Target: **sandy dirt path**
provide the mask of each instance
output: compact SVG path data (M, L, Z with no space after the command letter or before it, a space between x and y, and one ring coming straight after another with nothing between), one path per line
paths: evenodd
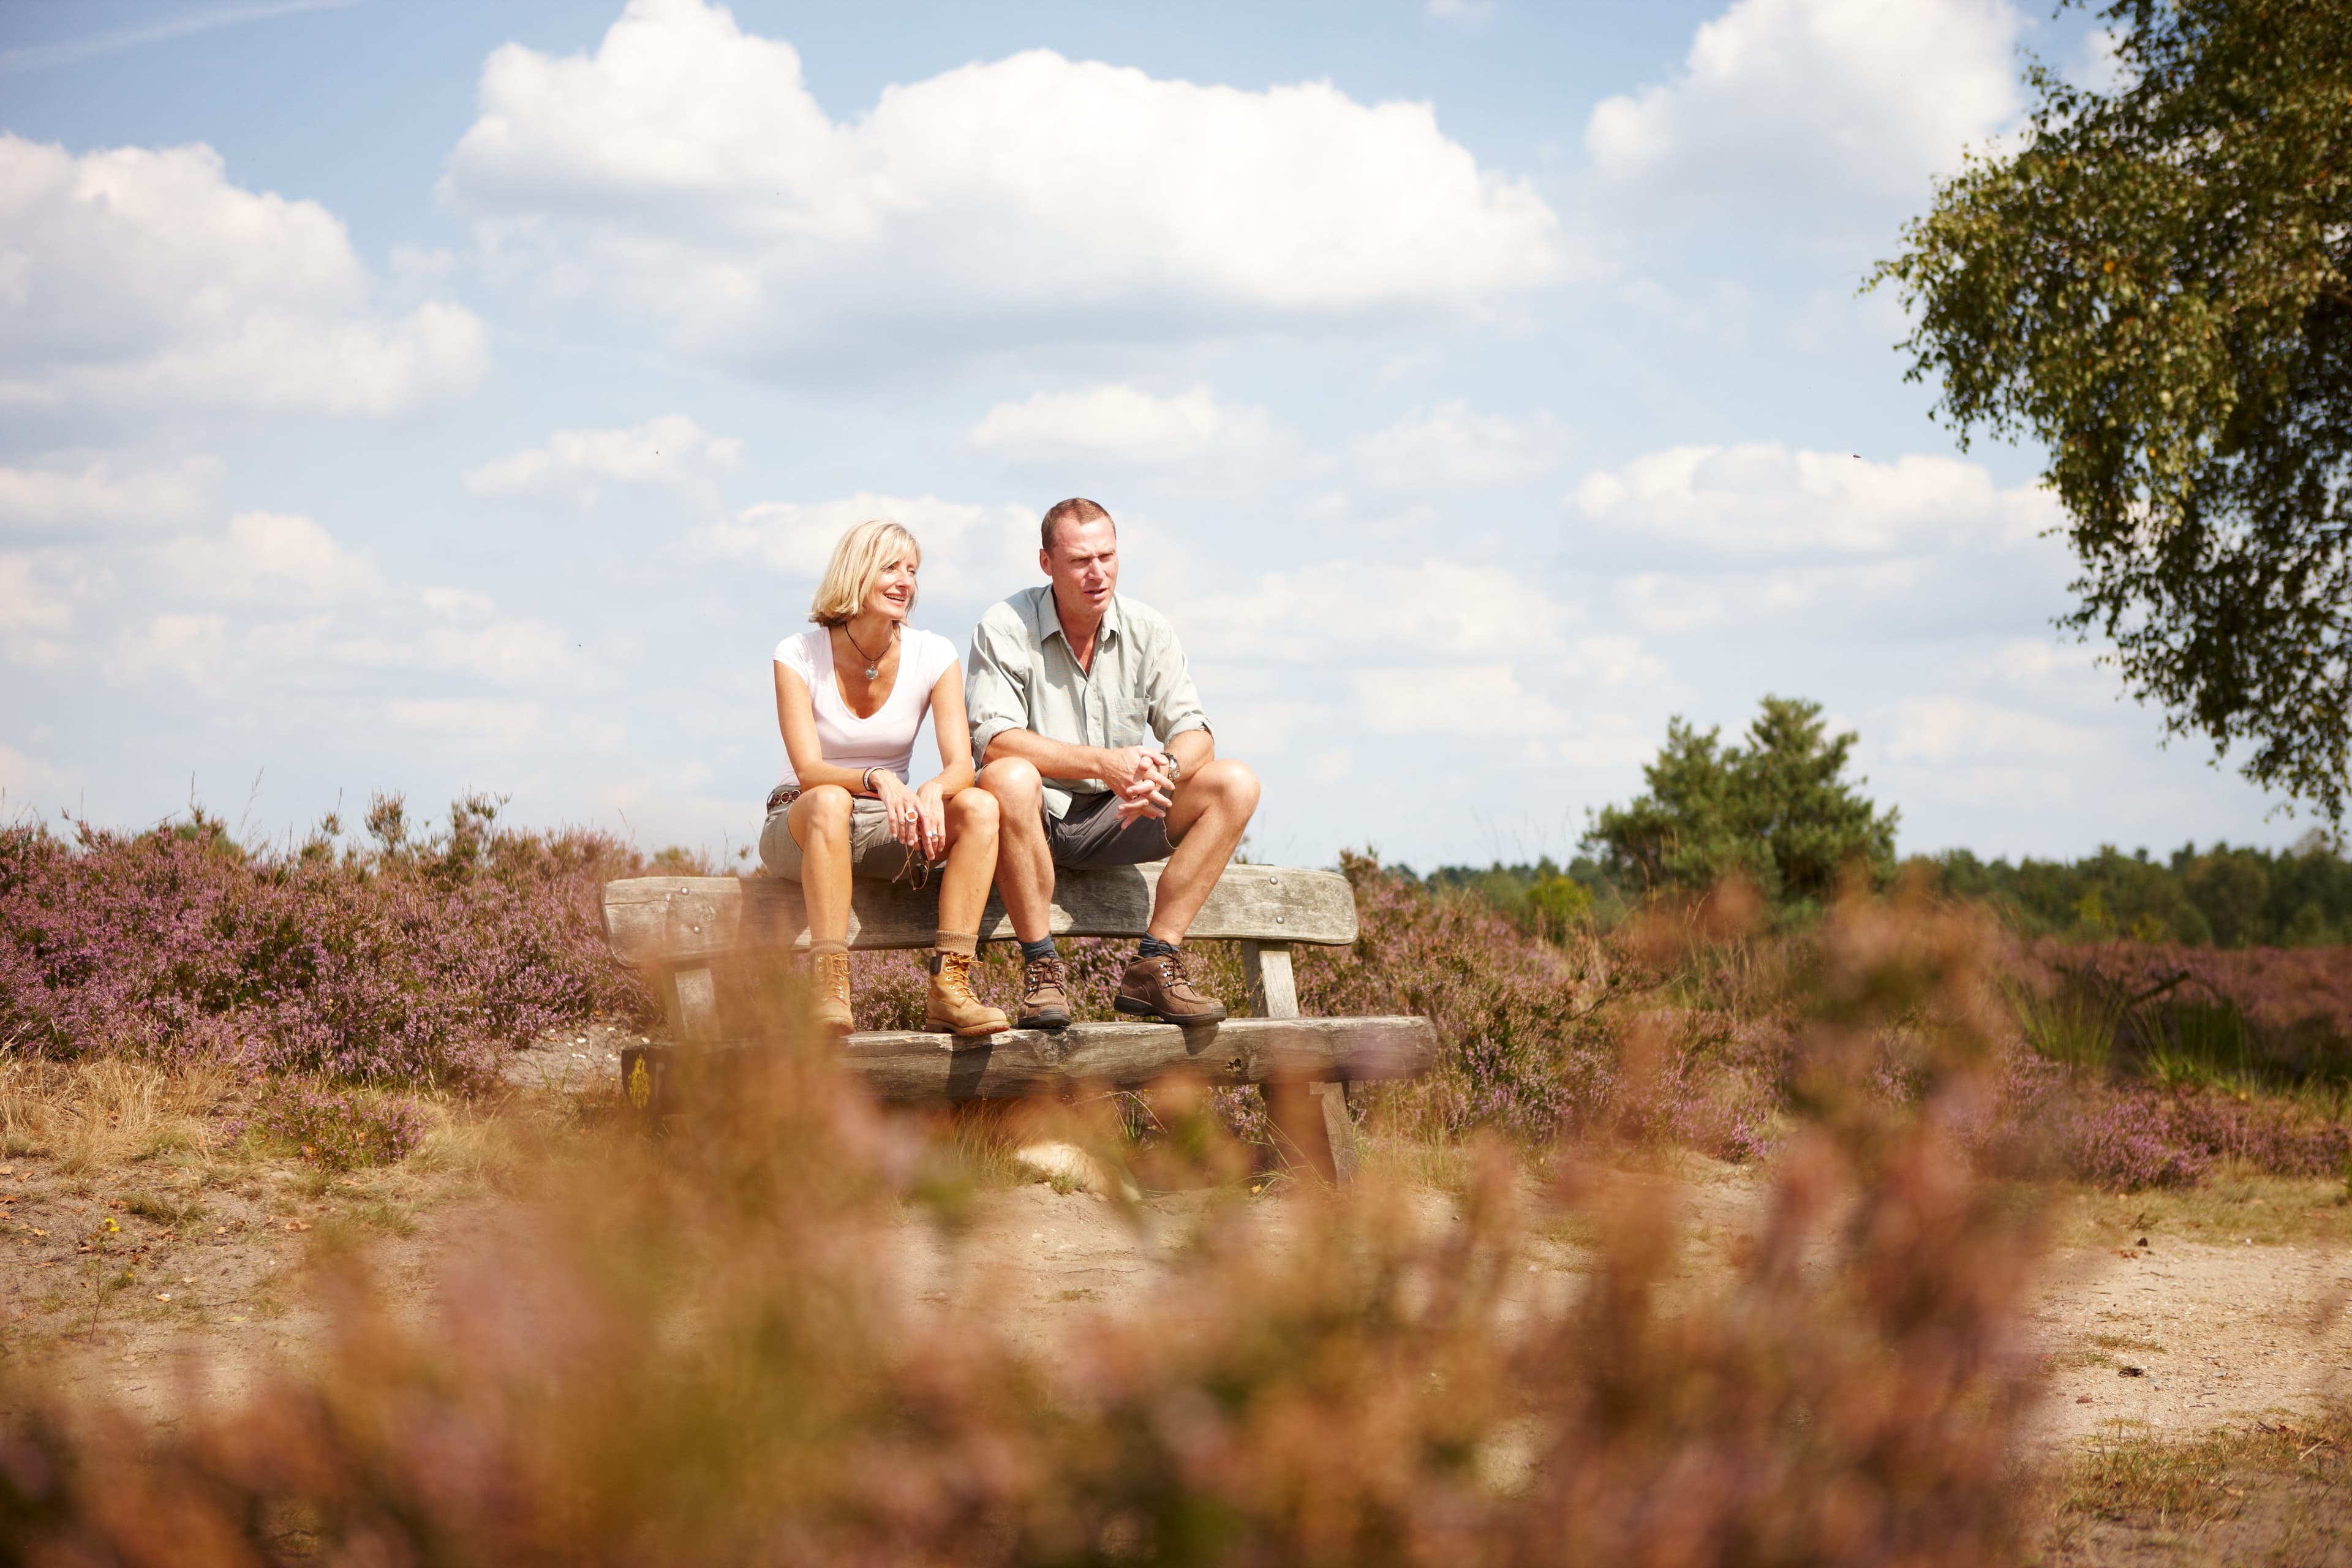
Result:
M430 1320L437 1258L489 1214L498 1200L393 1173L378 1198L322 1197L298 1170L256 1171L238 1191L206 1190L201 1219L143 1212L113 1191L133 1182L72 1177L23 1157L0 1169L0 1352L25 1357L150 1415L164 1415L191 1374L215 1398L236 1398L272 1364L307 1353L323 1330L300 1278L317 1226L359 1226L396 1310ZM2352 1259L2342 1250L2259 1233L2254 1243L2221 1244L2152 1235L2150 1247L2071 1247L2053 1253L2032 1319L2050 1380L2042 1431L2055 1444L2106 1433L2184 1437L2264 1414L2307 1415L2352 1391ZM1020 1344L1048 1352L1073 1315L1129 1310L1172 1278L1171 1267L1206 1200L1195 1194L1156 1197L1129 1212L1091 1194L1034 1184L978 1194L962 1239L950 1243L912 1208L897 1227L906 1284L943 1322L982 1309ZM1678 1179L1650 1178L1682 1213L1690 1238L1682 1273L1690 1289L1707 1289L1752 1230L1760 1179L1751 1171L1693 1162ZM1589 1274L1592 1259L1568 1239L1535 1237L1514 1310L1541 1315L1564 1310ZM571 1086L614 1072L621 1039L600 1033L547 1042L526 1064L539 1081ZM1265 1247L1283 1247L1286 1200L1252 1199ZM1452 1198L1424 1190L1412 1202L1419 1224L1460 1224Z

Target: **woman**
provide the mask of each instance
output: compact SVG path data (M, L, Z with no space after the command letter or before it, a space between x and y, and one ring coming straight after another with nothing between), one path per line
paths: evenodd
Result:
M1006 1015L978 1001L971 984L980 924L997 857L998 818L994 797L975 787L962 679L955 648L946 638L904 625L916 601L920 548L903 526L878 519L856 525L837 543L812 605L814 629L785 637L775 648L773 669L778 721L789 759L782 781L770 797L759 850L769 873L800 881L805 892L819 1026L845 1034L851 1026L847 933L852 876L908 880L919 889L942 860L938 921L925 1012L925 1028L980 1037L1011 1027ZM917 788L908 783L913 743L928 712L942 760L940 773Z

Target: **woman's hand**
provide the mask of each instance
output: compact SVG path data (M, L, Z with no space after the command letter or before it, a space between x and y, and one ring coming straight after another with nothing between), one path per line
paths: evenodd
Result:
M877 769L872 775L877 787L877 794L885 807L887 819L892 837L896 841L911 849L919 847L921 829L920 811L916 792L887 770Z
M927 858L936 862L941 858L946 845L944 807L945 789L943 780L934 777L914 792L918 807L922 847Z

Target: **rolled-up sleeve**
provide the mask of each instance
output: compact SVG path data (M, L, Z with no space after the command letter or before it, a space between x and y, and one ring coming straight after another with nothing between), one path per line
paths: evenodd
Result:
M1025 642L1014 629L996 625L1000 611L992 610L980 620L973 631L966 677L967 699L974 764L985 765L989 742L1004 731L1030 727L1026 687L1029 665Z
M1163 745L1181 732L1210 728L1181 646L1172 630L1160 626L1146 664L1147 715L1152 731Z

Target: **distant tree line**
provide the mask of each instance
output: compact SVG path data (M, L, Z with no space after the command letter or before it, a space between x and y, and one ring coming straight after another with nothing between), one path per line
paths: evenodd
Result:
M2158 861L2143 849L2126 855L2111 846L2076 862L1981 860L1967 850L1948 851L1927 863L1946 892L1994 903L2012 924L2028 933L2177 942L2194 945L2294 947L2352 943L2352 863L2318 833L2290 850L2235 848L2220 842L2200 852L2192 842Z
M2107 847L2079 861L1983 859L1964 849L1896 864L1894 847L1897 811L1878 808L1845 773L1855 734L1828 734L1817 703L1769 696L1742 741L1728 744L1675 718L1657 760L1644 767L1645 790L1632 802L1595 812L1578 855L1564 866L1547 858L1531 864L1441 867L1423 879L1430 886L1475 893L1526 929L1557 936L1586 925L1610 926L1647 898L1699 892L1731 876L1754 885L1786 924L1808 921L1848 879L1885 887L1900 874L1921 875L1945 895L1989 902L2021 934L2241 947L2352 944L2352 866L2336 839L2316 831L2291 850L2184 846L2163 860Z

